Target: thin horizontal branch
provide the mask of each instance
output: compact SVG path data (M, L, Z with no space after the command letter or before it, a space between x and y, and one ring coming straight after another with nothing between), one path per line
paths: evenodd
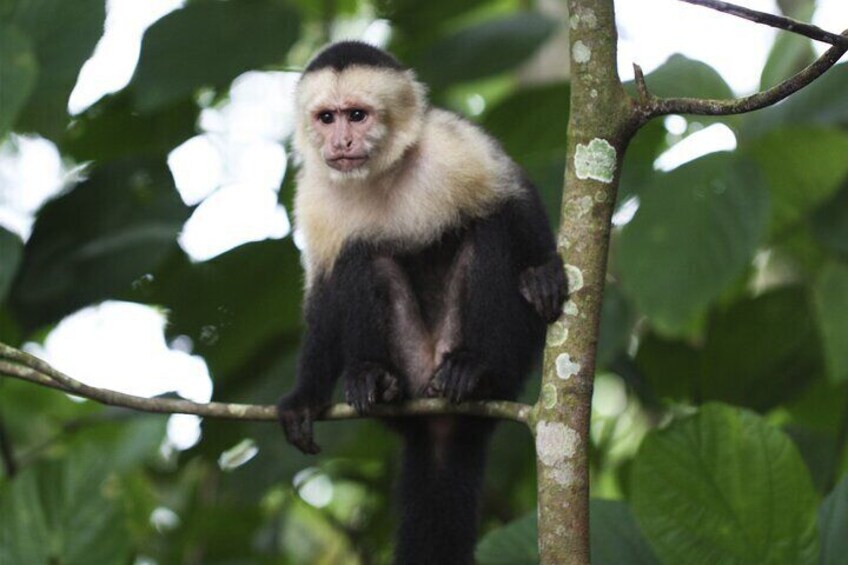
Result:
M212 418L255 421L277 421L277 408L273 405L259 405L215 402L198 403L182 399L156 397L146 398L86 385L57 370L41 359L4 344L0 343L0 375L18 379L55 389L104 404L152 413L189 414ZM446 414L470 415L512 420L526 424L531 421L533 410L531 406L520 403L504 401L479 401L453 404L443 399L419 399L399 405L379 406L365 415L360 415L348 404L338 404L329 407L319 415L318 420L340 420L375 417L399 417Z
M659 98L649 93L644 77L638 72L636 76L636 84L639 96L634 105L637 127L654 117L672 114L709 115L714 116L746 113L773 105L807 86L829 69L848 51L848 46L833 46L815 61L790 78L769 89L743 98L722 100L689 98ZM848 29L841 35L848 38Z
M803 35L809 38L836 46L841 46L848 49L848 37L827 31L817 26L786 17L767 13L754 10L718 0L680 0L687 3L712 9L757 23Z

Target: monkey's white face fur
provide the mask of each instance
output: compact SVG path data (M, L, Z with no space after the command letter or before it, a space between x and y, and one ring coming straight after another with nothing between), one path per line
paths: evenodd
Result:
M518 169L488 134L452 113L427 107L424 88L410 71L359 66L339 71L329 68L305 74L296 90L298 118L294 142L302 161L295 201L295 225L304 237L303 261L306 269L308 288L317 276L329 272L346 242L356 239L391 243L397 249L413 249L430 243L467 218L484 216L506 198L520 197Z

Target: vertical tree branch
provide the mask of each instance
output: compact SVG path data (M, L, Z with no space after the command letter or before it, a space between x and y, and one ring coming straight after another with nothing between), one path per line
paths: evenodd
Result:
M632 104L624 91L617 73L616 50L617 38L613 0L569 0L571 36L571 104L564 195L557 246L565 261L571 295L563 316L550 330L545 355L541 398L537 407L534 433L537 447L539 536L541 562L547 565L586 564L590 561L588 526L589 502L588 447L594 369L612 216L623 156L634 125Z

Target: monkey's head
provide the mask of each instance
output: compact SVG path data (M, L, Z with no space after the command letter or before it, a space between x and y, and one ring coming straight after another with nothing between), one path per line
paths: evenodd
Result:
M306 68L296 88L297 125L294 141L306 167L326 172L329 178L336 180L367 179L381 174L396 164L419 139L427 103L425 87L417 81L414 74L386 52L362 42L346 41L330 45L313 58Z

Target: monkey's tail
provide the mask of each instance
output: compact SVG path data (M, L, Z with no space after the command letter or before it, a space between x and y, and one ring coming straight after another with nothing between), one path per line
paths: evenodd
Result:
M396 565L469 565L474 563L473 557L477 534L478 516L478 501L483 479L488 442L494 427L493 421L478 417L444 417L408 420L402 427L405 442L399 489L399 498L401 519L395 558Z

